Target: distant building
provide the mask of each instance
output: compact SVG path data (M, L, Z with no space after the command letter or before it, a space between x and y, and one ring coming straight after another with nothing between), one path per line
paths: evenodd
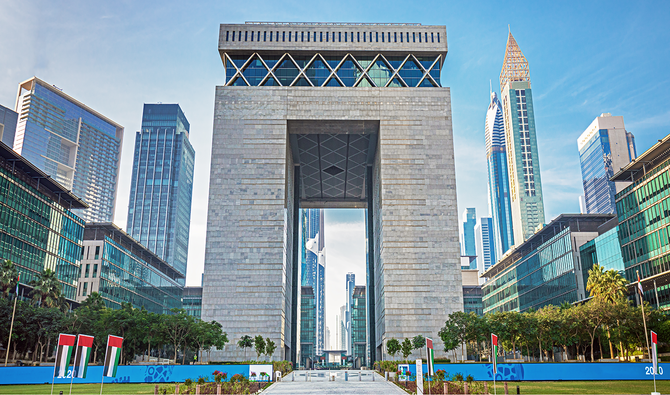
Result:
M355 274L350 272L346 274L346 293L347 301L345 315L345 321L346 339L345 348L350 356L353 352L352 343L351 344L352 330L352 312L354 299L355 279Z
M202 286L198 286L194 287L184 287L183 292L182 305L184 309L189 315L201 320L202 300Z
M477 256L475 238L476 214L476 208L466 208L463 213L462 218L462 228L463 232L462 235L463 250L462 255L469 256ZM472 269L476 268L477 263L473 260L474 267L470 267Z
M484 313L507 311L515 311L524 312L531 308L538 309L547 305L559 305L564 302L570 303L584 299L586 295L582 264L580 265L580 247L598 236L598 227L615 217L610 214L562 214L537 232L523 243L517 246L482 275L488 280L482 285Z
M481 217L480 222L476 225L475 230L477 254L478 268L482 273L487 270L497 261L496 252L496 242L493 227L493 219L490 217Z
M108 308L120 309L123 303L130 303L137 308L144 308L152 313L167 314L171 309L182 307L183 275L129 235L113 223L87 223L84 232L84 247L81 251L81 268L78 281L77 302L82 302L93 292L99 293Z
M340 318L339 322L340 328L340 345L339 349L346 350L347 342L347 323L346 316L347 314L346 305L340 306Z
M482 291L481 285L479 283L478 270L471 269L461 270L462 278L463 294L464 312L466 313L473 312L479 316L483 316Z
M307 360L314 362L317 355L316 352L316 313L314 292L312 287L302 286L301 289L301 309L300 332L300 363L303 367L307 365Z
M495 93L491 91L491 100L487 112L485 126L485 133L486 153L488 172L488 186L489 208L493 221L493 234L495 242L495 256L502 256L514 243L514 236L510 200L510 192L505 135L502 106Z
M367 365L367 358L366 314L366 286L355 286L353 293L352 316L351 332L352 354L355 365L357 360L360 364L359 367Z
M74 213L88 222L111 222L114 216L118 186L119 168L124 129L123 127L66 94L60 89L34 77L19 85L16 109L19 115L13 149L83 200L88 204L89 209L76 209Z
M84 233L84 221L72 212L76 209L86 209L88 205L63 186L5 144L0 142L0 257L11 260L15 264L20 276L20 287L19 294L28 297L31 287L27 285L34 280L46 269L54 270L61 285L63 296L69 301L76 301L78 274L80 267L82 244Z
M335 347L330 349L340 350L341 348L340 340L341 342L340 329L340 325L341 327L340 320L340 316L336 314L335 319L336 324L335 329Z
M613 116L609 113L605 113L597 117L578 139L578 147L579 151L586 209L587 213L604 213L611 214L616 213L615 196L617 191L628 186L630 182L619 181L618 188L610 178L618 171L636 158L635 142L633 134L625 130L623 116Z
M10 109L0 105L0 140L9 147L13 147L16 130L17 126L18 118L18 113Z
M632 183L616 194L616 210L619 224L618 233L624 265L624 273L632 293L639 274L644 291L644 300L663 309L670 307L670 212L670 135L668 135L615 174L610 180L616 183L627 182ZM658 293L658 304L655 298Z
M537 144L531 84L528 62L510 32L508 36L506 51L500 77L500 84L505 132L506 148L510 189L510 201L512 212L514 238L514 244L519 245L533 235L538 226L543 225L545 220L539 158Z
M329 327L326 326L325 333L325 350L330 350L331 348L330 335L330 331Z
M129 234L173 267L185 277L187 268L195 153L189 141L190 124L178 104L144 104L141 131L136 133L135 146L128 212L127 229Z
M315 328L317 341L315 354L319 356L324 347L325 321L325 234L325 217L323 209L301 209L301 227L302 231L301 272L302 274L301 285L312 287L315 295L315 303L317 324Z

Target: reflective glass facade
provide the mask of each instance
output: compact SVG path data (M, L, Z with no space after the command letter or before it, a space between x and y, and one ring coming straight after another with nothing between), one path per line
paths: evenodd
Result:
M179 280L184 280L181 275L115 225L108 223L87 223L84 237L84 248L81 252L83 268L81 272L80 283L90 283L87 288L89 292L98 292L109 308L120 309L122 303L130 303L137 308L143 307L150 312L166 314L171 308L182 308L182 287ZM93 269L99 267L97 278L90 271L90 278L87 267ZM79 290L79 300L85 299L83 285Z
M302 286L301 291L300 344L300 364L304 367L308 357L313 361L316 356L316 339L315 335L316 331L316 308L314 294L312 287Z
M658 293L661 307L670 306L670 287L662 281L670 272L670 213L670 160L660 161L659 165L653 166L654 162L647 159L647 164L646 172L640 171L641 176L632 184L619 192L616 196L616 206L618 218L620 223L618 233L621 246L626 279L630 282L636 282L638 270L645 286L645 301L655 301L654 289L650 285L651 281L645 282L644 278L657 277L659 281Z
M463 231L462 236L462 255L467 256L477 256L475 237L476 215L476 208L466 208L463 213L462 220L462 227ZM472 269L476 269L477 261L473 260L469 268Z
M514 238L510 200L509 181L507 165L507 157L502 109L502 105L494 92L491 92L491 100L487 112L485 127L486 157L487 157L489 210L492 214L494 239L496 243L493 258L493 263L508 250L514 243Z
M0 106L0 141L9 146L9 147L13 147L15 135L18 119L18 114L14 111L1 105Z
M18 104L19 119L13 146L14 150L23 156L86 202L90 208L83 210L75 210L76 214L88 222L104 222L113 220L117 187L119 163L123 136L123 127L113 122L41 80L34 78L20 85Z
M301 227L302 231L301 238L302 255L301 274L301 286L311 287L314 292L315 297L316 319L315 336L317 340L315 353L320 355L320 351L324 349L325 343L324 335L325 333L325 257L323 253L325 245L324 210L320 209L301 209Z
M351 324L352 348L352 355L354 359L359 358L362 366L366 365L367 348L366 325L366 286L356 286L353 293L352 316Z
M178 104L144 104L142 130L136 134L132 179L128 213L127 228L130 235L171 265L182 274L186 274L188 251L195 153L189 141L189 124Z
M618 237L618 227L614 227L601 235L581 246L580 251L583 279L585 285L588 281L588 271L596 264L603 266L605 270L614 270L624 275L624 264L621 252L621 249Z
M391 56L380 54L370 56L349 54L342 56L325 56L319 53L314 53L306 56L286 53L282 55L261 55L256 53L245 55L234 55L224 54L224 59L226 74L226 86L291 86L340 87L440 87L440 77L441 55L429 56L416 56L412 54L405 54L401 56Z
M62 204L69 205L72 201L65 203L69 192L56 184L37 181L42 177L46 177L45 173L37 173L33 171L30 164L11 150L8 146L2 145L0 149L0 213L0 259L8 259L15 263L21 277L21 284L27 284L36 279L46 269L54 270L61 283L63 296L70 301L75 300L80 261L80 254L85 222ZM83 207L75 202L78 207Z
M183 291L182 305L187 314L199 319L201 318L202 302L202 287L185 287Z
M463 294L464 312L466 313L473 312L478 315L482 317L483 313L482 290L480 286L463 286Z

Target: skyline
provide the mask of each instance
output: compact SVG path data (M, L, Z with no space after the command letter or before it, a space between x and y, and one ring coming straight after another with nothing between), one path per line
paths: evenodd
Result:
M556 21L550 21L545 28L536 22L524 27L507 13L507 22L497 18L496 23L486 23L483 29L463 28L457 13L439 12L443 17L417 15L413 11L394 14L375 13L375 20L396 20L400 17L425 24L447 24L449 49L442 75L442 85L452 88L459 213L467 207L477 207L479 217L489 215L486 197L486 168L484 142L484 118L489 99L487 79L496 80L504 54L507 23L511 23L512 31L529 61L533 80L538 140L548 222L558 214L579 212L578 197L582 192L577 138L595 117L605 112L624 116L628 130L635 134L639 153L643 152L662 136L669 123L670 113L664 106L669 78L660 68L667 63L667 54L656 54L668 37L667 31L652 32L663 13L654 8L668 8L647 6L647 19L641 27L640 14L646 3L629 12L622 2L618 12L591 4L553 9ZM0 78L0 103L12 109L18 84L34 75L63 89L66 93L125 126L125 134L115 222L125 229L132 163L132 135L140 128L142 103L179 103L192 121L193 144L196 152L196 177L193 190L204 192L208 189L213 114L212 101L215 85L223 85L223 68L215 48L219 23L261 19L263 15L276 19L315 20L313 14L330 15L333 20L352 19L334 8L325 13L318 5L303 14L288 14L271 7L241 11L235 8L206 15L207 7L192 6L207 23L203 24L196 18L171 30L146 22L153 18L137 18L131 8L112 16L114 9L108 5L98 8L111 14L97 15L98 26L81 24L88 12L95 14L98 10L86 5L71 16L48 6L30 11L31 5L3 4L9 11L0 13L0 31L7 37L20 26L28 28L28 34L0 44L5 57L0 62L6 72ZM193 206L187 284L198 285L203 262L207 199L206 193L195 193ZM575 33L585 34L584 27L565 26L561 23L570 7L587 16L589 9L605 16L588 31L593 40L576 49ZM181 44L177 47L191 57L186 64L168 64L176 51L167 47L156 53L153 45L160 41L159 32ZM60 20L70 33L66 42L58 42L51 20ZM131 32L114 37L115 28L108 20L120 22ZM598 32L608 18L607 26L622 26L618 32ZM148 51L122 51L130 45L148 46ZM178 5L171 10L152 10L177 17L180 13ZM558 25L561 33L568 33L565 42L556 40L560 33L548 31ZM624 20L628 11L629 23L612 23L612 15ZM118 53L126 54L113 61L105 62L106 56ZM35 38L26 49L18 49L26 38ZM335 212L329 224L343 223ZM576 54L570 60L561 57L571 50ZM98 56L79 51L82 46ZM460 7L439 5L440 10ZM335 310L327 308L327 314L334 317ZM138 28L149 37L136 35ZM656 59L659 70L652 70ZM32 56L20 57L24 51ZM615 53L621 57L613 62ZM638 58L648 59L640 64ZM136 64L129 57L137 57Z

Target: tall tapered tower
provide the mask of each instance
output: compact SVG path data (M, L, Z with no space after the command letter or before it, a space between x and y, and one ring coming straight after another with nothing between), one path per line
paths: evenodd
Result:
M545 219L535 125L530 76L528 62L510 31L508 38L506 51L500 78L505 134L505 140L507 151L507 161L510 189L510 200L512 212L514 239L516 245L520 244L532 235L539 225L544 224Z

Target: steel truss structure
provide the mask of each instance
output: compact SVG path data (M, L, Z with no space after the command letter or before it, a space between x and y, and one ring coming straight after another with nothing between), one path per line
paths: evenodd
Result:
M268 64L259 53L254 53L242 62L238 59L232 59L228 54L223 53L226 70L234 74L226 76L226 86L299 86L324 87L328 86L351 87L440 87L439 76L442 55L437 55L428 68L424 67L423 63L412 54L405 55L398 67L394 68L389 60L381 54L374 56L371 61L367 60L359 62L351 53L346 54L334 67L319 53L314 54L303 68L290 53L285 53L275 62ZM358 76L353 84L343 81L344 76L338 75L347 61L353 62ZM285 65L288 60L298 74L288 82L286 77L277 77L276 72ZM416 84L403 77L401 72L409 72L421 71L421 76ZM265 76L252 75L252 67L256 73L260 69L254 66L260 62L267 72ZM325 77L317 77L317 71L325 69L329 74ZM370 75L373 70L389 76ZM320 68L314 67L318 60ZM437 74L431 76L431 71Z

